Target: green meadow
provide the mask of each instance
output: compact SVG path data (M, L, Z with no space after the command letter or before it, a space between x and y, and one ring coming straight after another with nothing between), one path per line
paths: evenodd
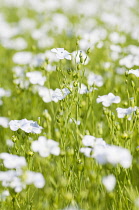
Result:
M0 0L0 210L107 210L134 210L139 209L139 26L139 0L131 1L127 0L119 1L72 0L67 1L61 0L33 0L22 0L18 1L12 0Z

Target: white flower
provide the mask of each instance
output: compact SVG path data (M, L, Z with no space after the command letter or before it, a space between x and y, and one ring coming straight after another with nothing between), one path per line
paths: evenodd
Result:
M49 102L53 101L57 103L59 100L63 100L69 93L70 95L70 92L68 88L58 89L58 88L54 90L46 88L47 87L37 87L38 94L39 94L41 98L42 96L42 100L46 103L50 103Z
M57 56L56 57L54 53L50 51L46 51L45 54L46 58L48 59L50 63L54 62L58 62L58 60L59 60Z
M2 106L3 102L1 98L3 97L7 97L11 96L11 91L10 90L6 90L2 88L0 88L0 106L1 104Z
M14 142L10 139L7 139L6 141L6 145L10 147L13 147L14 146Z
M14 79L13 82L18 85L20 86L20 88L24 89L28 89L29 83L29 82L27 79L26 81L24 77L19 77L21 78Z
M131 165L132 161L132 157L128 149L123 148L118 146L106 144L106 142L101 138L97 138L93 136L89 135L85 135L87 136L84 136L82 141L85 146L88 146L80 149L80 152L85 154L84 155L88 157L92 157L100 164L104 164L109 163L113 165L119 164L123 167L125 168L129 168Z
M88 82L88 83L90 86L95 85L99 87L103 86L103 79L101 75L97 75L91 72L88 76L87 78Z
M97 88L92 89L94 88L90 87L92 88L88 89L87 86L81 83L81 85L78 90L78 93L81 94L85 94L93 91L93 90L97 90Z
M110 93L108 95L98 96L97 101L96 99L97 103L98 103L102 102L103 106L108 107L113 103L119 103L121 100L119 96L115 96L114 94Z
M14 66L12 69L13 72L15 77L20 77L20 78L24 76L25 72L25 69L27 68L19 66Z
M128 120L131 120L132 115L133 111L134 113L137 109L136 105L135 107L123 108L117 108L116 110L118 114L118 118L125 118L123 117L128 116Z
M82 141L84 145L84 146L88 146L95 147L97 145L105 146L106 144L106 142L101 138L97 138L93 136L89 135L85 135L82 140Z
M6 39L2 40L2 45L6 48L18 50L25 50L23 49L27 48L27 43L23 38L19 37L18 38L12 39Z
M42 174L37 172L30 171L26 171L24 172L21 170L9 170L7 171L0 171L0 181L2 182L2 186L5 187L9 187L13 189L14 189L15 192L20 192L27 187L25 186L27 185L34 184L36 188L43 188L45 184L45 180Z
M16 193L17 192L21 192L23 188L25 188L26 187L24 183L22 183L20 178L18 178L22 175L22 171L20 170L17 171L13 170L9 170L7 171L0 171L0 181L2 181L2 186L6 187L10 187L14 189Z
M88 147L84 148L86 147L80 149L81 154L82 153L87 157L91 157L91 151L92 153L93 149Z
M113 190L116 184L116 180L115 176L111 174L112 175L110 175L103 177L102 182L106 188L108 192L114 191Z
M33 133L40 134L42 129L43 128L36 123L38 122L30 121L32 120L29 121L21 126L21 129L27 133Z
M36 188L43 188L45 184L45 180L42 174L40 173L35 172L31 171L26 171L25 174L26 179L25 177L25 183L28 185L34 184Z
M133 74L137 77L139 77L139 69L134 70L132 69L128 71L128 74Z
M18 52L14 54L13 58L13 62L17 64L24 65L29 64L31 62L32 58L32 54L33 53L24 51L22 52Z
M31 120L23 119L21 120L12 120L9 122L10 128L11 130L15 131L19 129L19 128L27 133L33 133L40 134L42 129L42 127L37 124L38 123Z
M49 64L46 66L46 71L50 72L55 71L56 71L56 66L51 66L53 65Z
M3 128L8 128L9 124L9 119L5 117L0 117L0 126L5 127Z
M25 122L22 120L11 120L9 123L10 129L13 131L17 131L20 127L21 129L22 122Z
M121 35L116 32L112 32L112 34L111 32L109 37L112 42L116 44L120 43L124 43L126 41L126 37L123 35Z
M48 103L52 101L52 95L54 91L51 89L45 88L47 87L38 87L38 91L37 89L39 95L45 103Z
M139 55L136 55L130 54L126 56L119 61L119 64L122 65L126 66L128 68L132 68L134 66L139 66Z
M112 145L108 145L104 146L95 146L94 148L92 157L94 157L97 161L98 163L103 164L109 163L113 165L115 165L119 163L122 167L127 168L129 168L131 165L132 161L132 157L128 149L123 148L118 146Z
M52 94L52 100L55 102L59 102L57 101L64 99L69 93L70 95L70 92L68 88L59 89L57 88Z
M91 156L91 152L92 152L94 147L97 146L105 146L106 144L106 142L101 138L97 138L93 136L89 135L85 135L82 140L82 144L83 142L84 146L88 146L85 148L81 148L80 151L82 153L86 156L89 157L93 157ZM90 148L91 147L93 148Z
M8 190L4 190L0 195L0 201L5 201L6 200L6 196L7 198L10 194Z
M116 73L122 75L125 73L126 70L123 66L122 68L118 67L117 69L116 67Z
M38 84L42 86L43 86L46 80L46 77L42 76L42 73L38 71L33 71L35 72L27 72L26 75L29 79L31 84Z
M31 147L34 152L38 152L40 155L40 156L44 157L48 157L51 154L58 156L60 153L59 143L55 141L50 139L46 139L46 137L42 136L41 135L38 139L38 140L32 142L32 143Z
M5 167L10 169L15 168L20 168L26 166L26 161L24 157L10 154L8 153L1 153L0 155L0 159L3 159L3 163Z
M31 67L40 67L43 63L44 62L46 57L44 53L38 53L40 54L36 54L33 58L30 64Z
M51 49L51 51L52 52L56 53L56 56L58 59L62 59L66 58L67 60L71 60L71 56L69 52L65 50L63 49L65 48L55 48Z
M6 90L2 88L0 88L0 98L3 97L7 97L11 96L11 91L10 90Z
M50 37L46 36L48 37L44 36L42 38L38 39L38 42L37 43L39 48L44 48L42 49L46 48L45 49L53 46L54 42L54 38Z
M137 197L134 202L135 205L138 209L139 205L139 197Z

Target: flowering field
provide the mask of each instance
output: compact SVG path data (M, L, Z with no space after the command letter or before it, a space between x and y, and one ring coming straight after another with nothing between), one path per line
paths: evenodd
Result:
M0 0L0 209L5 210L101 210L134 210L139 209L139 90L139 17L138 13L139 7L139 0L108 0L104 1L100 0L50 0L33 0Z

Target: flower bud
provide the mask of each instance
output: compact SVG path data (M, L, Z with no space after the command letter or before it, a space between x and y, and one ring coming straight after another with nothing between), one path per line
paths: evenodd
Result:
M135 85L134 81L131 81L131 85L134 89Z
M28 151L27 154L29 156L33 156L35 154L31 151Z
M67 150L67 154L70 156L74 155L74 149L70 148Z
M60 69L57 65L56 67L56 71L60 71Z
M121 130L120 129L120 125L118 124L115 125L117 131Z
M108 109L104 108L103 111L105 115L108 115L109 112Z
M112 114L111 111L108 111L108 115L110 118Z
M76 46L80 45L79 44L79 40L77 38L76 42Z
M126 78L127 77L128 77L129 74L127 70L125 73Z
M128 82L128 80L125 80L126 85Z
M80 59L80 63L83 63L83 59L82 52L81 50L79 56Z
M73 76L74 79L77 79L78 78L78 74L76 73L74 73Z
M59 139L61 135L59 129L56 128L55 131L56 138Z
M122 104L126 107L128 104L129 103L125 102Z
M127 133L123 133L121 136L122 138L127 140L129 137Z
M57 117L56 115L56 120L59 124L61 121L61 119L59 115Z
M70 68L68 70L67 68L67 73L70 75L72 71Z
M115 116L112 112L111 117L112 121L116 120L115 119Z
M90 48L88 48L86 52L87 55L90 54Z
M139 115L139 109L136 109L136 113L135 111L136 115Z
M135 106L135 102L133 97L129 99L131 100L131 106L134 107Z
M73 198L73 195L69 192L68 191L65 195L65 199L69 200L70 202Z
M36 51L36 46L34 45L32 45L32 50L35 51Z
M81 69L81 65L79 64L77 64L77 70L80 70Z
M18 140L17 136L13 135L12 138L11 138L14 143Z
M74 87L77 87L78 86L78 82L75 81L73 84Z

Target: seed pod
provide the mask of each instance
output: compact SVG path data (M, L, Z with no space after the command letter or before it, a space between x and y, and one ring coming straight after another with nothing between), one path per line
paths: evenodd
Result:
M17 136L13 135L12 138L11 138L14 143L18 140Z

